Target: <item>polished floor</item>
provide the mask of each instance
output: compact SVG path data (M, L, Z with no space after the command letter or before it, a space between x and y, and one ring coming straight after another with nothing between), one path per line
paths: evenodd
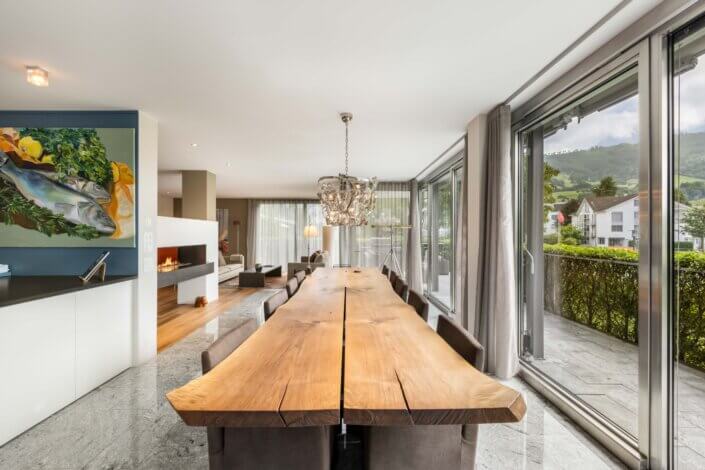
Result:
M551 313L545 313L544 318L544 360L534 360L533 364L597 410L633 435L637 435L638 423L638 347ZM676 374L677 396L677 435L676 449L679 468L705 468L705 373L680 365Z
M261 303L274 291L263 289L254 292L231 306L226 313L213 319L164 350L153 360L141 366L129 369L0 448L0 469L208 469L205 429L184 425L165 399L166 392L200 375L200 352L232 325L237 316L250 316L262 320ZM572 424L567 418L521 381L515 378L507 383L523 392L529 409L522 423L481 426L477 469L606 469L623 468L609 454Z
M253 288L238 288L238 278L219 284L219 298L203 307L195 307L191 305L177 304L175 286L158 289L157 342L158 352L188 335L214 318L228 311L231 307L259 289ZM287 280L286 273L282 276L266 278L265 287L270 288L283 288Z

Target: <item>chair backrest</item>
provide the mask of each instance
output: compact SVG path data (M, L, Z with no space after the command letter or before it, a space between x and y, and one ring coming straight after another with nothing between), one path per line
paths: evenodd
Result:
M229 331L212 344L207 350L203 351L201 356L202 362L202 370L204 374L207 373L233 352L238 347L257 329L257 324L254 318L249 318L238 326Z
M485 353L484 348L474 337L452 320L446 314L440 314L438 318L437 333L460 355L473 366L480 371L484 371Z
M257 324L254 318L248 318L242 323L228 332L212 344L207 350L203 351L201 357L203 374L206 374L221 362L239 347L257 328ZM225 428L221 427L207 426L207 435L209 459L210 468L225 468L223 462L224 458Z
M305 270L300 270L295 272L295 277L296 277L299 284L299 285L305 280L306 274Z
M316 259L316 257L320 254L320 250L318 250L314 252L309 256L309 262L314 263Z
M395 283L398 278L399 278L398 274L394 271L392 270L390 273L389 280L393 287L395 286Z
M389 268L385 265L384 264L381 271L384 276L388 278L389 276Z
M408 290L408 286L404 281L402 278L398 277L395 282L394 285L394 290L399 296L402 300L406 301L407 294Z
M295 277L293 277L287 281L286 286L286 291L288 295L289 298L293 297L293 296L296 292L298 289L298 279Z
M289 298L287 293L285 289L280 289L266 300L263 305L265 321L269 319L275 312L277 308L284 304Z
M407 303L413 307L419 315L424 321L428 322L429 304L427 300L413 289L409 289Z

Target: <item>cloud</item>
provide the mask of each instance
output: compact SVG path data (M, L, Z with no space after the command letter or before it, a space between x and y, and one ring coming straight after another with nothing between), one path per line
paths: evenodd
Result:
M576 117L571 122L566 129L562 129L544 140L544 153L551 153L574 150L586 149L596 146L610 146L622 143L638 143L639 131L638 97L635 96L601 111L593 113L583 118L579 123Z
M586 149L596 146L610 146L622 143L637 143L639 135L638 95L602 111L593 113L587 116L581 121L574 118L565 130L561 129L544 141L544 153L551 153L574 150ZM676 125L680 125L680 132L686 133L701 132L705 131L705 55L701 55L697 66L693 69L678 76L674 83L679 101L677 120Z

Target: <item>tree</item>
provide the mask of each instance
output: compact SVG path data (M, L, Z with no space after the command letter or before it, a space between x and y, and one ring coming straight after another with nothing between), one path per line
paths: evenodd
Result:
M687 197L684 192L680 189L675 187L674 192L674 200L685 205L689 205L689 202Z
M691 236L699 238L701 242L700 245L702 251L704 247L705 235L705 203L700 203L692 206L686 211L684 211L683 220L685 232L689 233Z
M617 188L616 184L611 176L607 176L600 180L599 185L592 188L592 191L595 196L615 196L617 192Z
M581 230L576 227L572 225L563 225L560 230L560 235L561 243L568 244L577 244L582 243L583 239L583 234Z
M554 186L552 182L552 178L558 175L560 171L548 164L544 163L543 188L543 201L544 223L548 220L549 205L555 202L554 190Z

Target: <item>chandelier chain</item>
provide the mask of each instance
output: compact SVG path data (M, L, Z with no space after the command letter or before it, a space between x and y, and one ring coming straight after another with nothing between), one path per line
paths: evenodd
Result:
M348 168L349 152L348 148L349 144L348 129L348 122L346 119L345 124L345 174L347 177L348 173Z

